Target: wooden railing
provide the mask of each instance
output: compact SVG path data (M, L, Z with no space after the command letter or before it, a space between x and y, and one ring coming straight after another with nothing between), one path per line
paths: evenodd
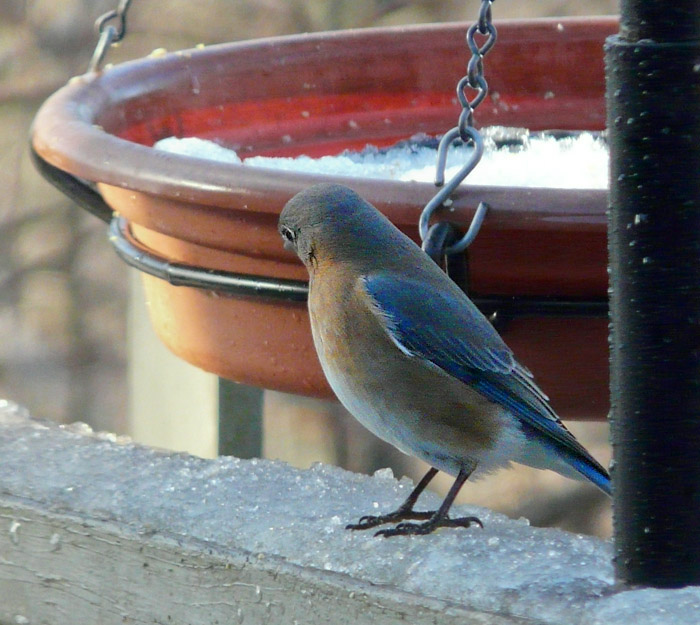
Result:
M396 481L386 470L370 478L322 464L302 471L279 462L225 458L211 460L148 448L111 435L93 433L86 425L61 426L31 419L13 404L0 402L0 625L51 623L116 625L126 623L239 624L425 624L590 623L614 608L610 543L557 530L532 528L523 520L512 520L484 509L466 508L463 512L480 516L485 528L441 530L434 535L385 539L343 529L362 514L393 509L411 488L409 480ZM438 497L428 494L423 505L434 506Z

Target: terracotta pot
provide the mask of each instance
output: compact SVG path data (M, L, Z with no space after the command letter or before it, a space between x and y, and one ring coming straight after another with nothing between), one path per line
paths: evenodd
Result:
M220 45L125 63L97 75L78 77L51 97L38 113L33 130L33 147L47 162L73 175L95 183L108 204L131 222L133 235L140 243L173 260L220 270L289 279L306 279L305 270L291 254L283 250L275 227L279 211L292 194L321 180L335 180L351 186L388 215L405 232L416 239L419 212L434 193L433 185L288 173L221 164L157 151L150 147L156 140L173 135L212 138L247 155L332 154L368 143L384 146L419 132L439 134L455 125L459 110L453 90L466 65L465 23L313 34ZM523 189L467 186L458 191L450 220L465 227L481 199L493 206L470 254L471 287L476 295L537 296L604 301L607 296L605 190ZM176 354L205 369L240 382L304 394L326 396L330 394L315 356L304 304L253 297L226 297L144 276L152 319L159 336ZM531 129L603 129L605 122L602 47L604 38L618 30L613 19L508 22L498 24L499 41L485 61L491 96L476 112L479 125L525 126ZM607 319L599 318L519 318L504 326L503 337L532 370L564 418L604 418L607 412Z

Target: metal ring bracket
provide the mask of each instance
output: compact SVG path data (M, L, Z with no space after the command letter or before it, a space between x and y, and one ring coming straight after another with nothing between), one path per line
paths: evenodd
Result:
M167 281L175 286L189 286L231 295L268 298L287 301L304 302L308 296L308 283L304 281L278 279L209 269L170 261L139 243L132 235L127 221L116 214L110 225L109 238L118 255L129 265L149 274ZM528 316L606 317L608 313L607 300L577 300L558 298L496 296L492 297L477 297L472 299L487 317L497 310L499 315L508 318Z
M115 215L112 219L109 230L109 239L118 255L128 264L143 272L165 280L175 286L188 286L240 296L255 296L282 300L304 302L308 295L308 284L303 281L289 280L263 277L209 269L169 261L137 242L131 233L127 221L119 215Z
M51 164L38 154L30 141L29 150L30 157L35 167L44 178L61 192L82 208L109 225L114 211L111 208L89 182L76 177L58 168Z

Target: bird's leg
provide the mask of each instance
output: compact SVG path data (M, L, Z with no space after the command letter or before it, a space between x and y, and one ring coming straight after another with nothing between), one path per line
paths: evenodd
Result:
M373 516L369 515L361 517L358 523L346 525L346 529L359 530L368 529L383 524L400 521L407 519L413 519L418 520L429 519L437 512L433 511L418 512L413 510L413 507L417 501L420 495L439 471L431 467L415 487L404 502L394 511L383 515Z
M431 517L423 523L408 523L404 522L400 523L395 527L378 531L375 535L381 535L387 537L401 535L424 534L428 534L440 527L468 527L473 524L483 527L482 521L474 516L451 519L448 515L449 510L453 503L459 491L474 470L475 465L468 468L462 468L439 509L433 513Z

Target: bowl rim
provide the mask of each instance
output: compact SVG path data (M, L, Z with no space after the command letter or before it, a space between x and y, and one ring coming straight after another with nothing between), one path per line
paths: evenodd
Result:
M297 192L318 182L335 182L351 186L370 201L380 206L402 208L426 203L435 193L434 184L383 180L379 198L374 179L291 172L223 163L165 152L118 137L95 125L95 119L102 106L114 106L114 90L130 76L153 79L159 73L165 82L170 72L181 70L183 63L207 62L256 49L304 49L322 44L342 47L350 41L430 32L436 35L465 31L467 23L435 24L372 28L285 36L212 45L205 48L174 52L158 58L147 57L123 63L98 73L77 76L47 99L38 112L31 128L31 140L34 148L47 162L84 180L201 204L213 208L230 206L232 195L239 198L239 208L267 212L279 212L269 200L271 196L282 203ZM462 185L455 195L455 208L472 207L483 200L507 210L537 210L547 198L576 194L565 203L581 207L591 203L598 208L606 203L607 191L603 189L508 188L511 195L517 196L517 203L508 199L503 187L495 187ZM592 28L598 31L613 32L619 22L616 17L588 17L584 18L549 18L526 20L505 20L497 22L498 32L525 28L544 33L555 33L558 29L575 34ZM196 180L191 174L196 167Z

